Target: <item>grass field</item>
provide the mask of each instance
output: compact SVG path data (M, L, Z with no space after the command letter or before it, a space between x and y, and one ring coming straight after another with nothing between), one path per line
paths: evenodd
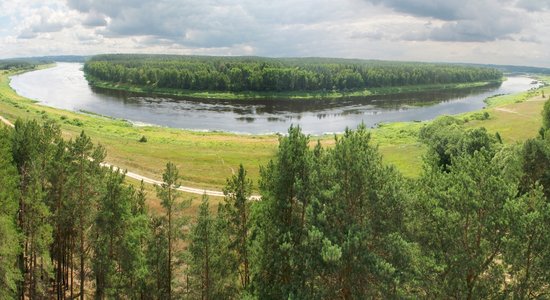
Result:
M17 95L9 86L9 74L3 71L0 75L0 114L12 121L17 118L52 119L59 121L66 137L70 138L84 130L95 142L103 145L108 153L106 161L110 163L154 179L160 179L166 162L171 161L178 166L183 177L182 184L198 188L221 189L225 183L226 178L242 163L255 183L259 177L259 166L266 164L276 151L278 140L277 135L242 135L214 132L197 132L151 126L147 127L136 127L127 122L90 114L77 113L43 106ZM517 142L536 135L540 126L540 112L544 101L539 90L512 96L495 97L491 99L486 110L490 116L488 120L475 120L479 112L463 114L458 117L469 120L465 126L470 127L484 126L493 133L499 131L505 142ZM405 176L412 177L419 175L424 148L417 140L418 130L430 122L402 122L382 125L378 128L372 130L373 140L379 147L386 163L395 165ZM324 145L329 146L334 143L334 136L312 137L312 145L319 138ZM147 138L146 144L138 141L143 135ZM546 87L545 94L550 96L550 88Z

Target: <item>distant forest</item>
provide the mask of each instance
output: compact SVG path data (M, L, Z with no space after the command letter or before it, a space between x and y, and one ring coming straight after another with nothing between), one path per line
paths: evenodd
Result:
M50 56L32 57L14 58L4 59L0 60L0 70L5 70L24 69L26 70L35 68L39 65L49 64L53 64L55 62L79 62L83 63L88 58L85 56L63 55L61 56Z
M84 70L89 79L97 79L103 81L161 88L203 91L216 91L239 92L245 91L264 92L321 91L335 91L357 90L378 87L464 83L501 80L503 73L494 68L428 63L379 61L369 60L321 58L273 58L251 57L225 57L157 55L110 54L94 56L84 65Z
M40 61L17 59L8 59L4 60L0 60L0 70L8 70L25 69L25 70L37 68L35 67L40 64L52 63L52 61Z

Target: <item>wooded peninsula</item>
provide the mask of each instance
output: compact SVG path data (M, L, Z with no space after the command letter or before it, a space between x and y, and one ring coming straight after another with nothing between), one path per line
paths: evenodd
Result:
M394 93L395 89L387 89L394 87L427 86L431 89L455 88L470 84L493 82L502 80L502 72L494 68L448 64L347 59L323 58L280 58L159 55L119 54L108 54L91 57L83 68L89 81L93 85L105 88L143 91L167 94L179 94L178 91L202 91L236 93L243 98L265 94L287 97L306 92L315 92L317 96L327 95L331 97L355 92L351 95L367 95L373 93Z

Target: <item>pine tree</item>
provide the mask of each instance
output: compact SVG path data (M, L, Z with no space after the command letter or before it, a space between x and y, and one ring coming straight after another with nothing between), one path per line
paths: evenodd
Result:
M427 168L419 181L415 183L419 192L416 196L411 226L413 232L429 264L429 268L422 275L420 281L428 298L490 298L498 296L505 283L503 272L503 265L499 262L505 240L509 227L505 207L507 202L512 200L518 195L517 184L502 174L499 164L494 161L492 153L483 149L472 154L464 153L454 158L448 173Z
M413 257L408 253L414 250L414 246L406 240L404 234L404 212L405 198L402 180L395 170L383 165L381 156L375 146L371 145L370 135L364 125L360 125L356 130L348 130L340 137L336 138L335 147L324 152L318 147L316 151L318 185L319 190L310 210L308 240L311 264L309 277L311 290L310 298L330 298L353 299L388 297L399 297L410 289L408 278Z
M550 238L550 204L544 195L541 186L537 186L524 195L506 203L505 207L510 225L510 233L505 240L503 255L507 270L509 279L506 285L505 295L515 299L538 299L543 298L550 293L550 287L548 283L550 279Z
M247 174L242 164L241 164L237 173L227 180L227 184L223 191L225 196L225 203L221 208L218 218L227 218L227 235L230 239L230 246L228 251L234 251L236 256L236 267L239 274L240 284L242 290L248 290L250 283L250 243L249 239L251 222L250 217L250 198L252 191L252 181L247 178Z
M95 147L88 136L83 131L75 140L70 142L68 146L70 158L70 163L69 167L70 177L68 181L69 190L71 191L71 206L73 210L76 227L76 236L74 240L78 243L77 246L79 279L79 296L81 300L85 298L86 267L89 256L89 239L90 229L94 219L103 175L103 171L100 165L105 156L105 150L100 146ZM72 254L69 260L73 261Z
M144 283L144 279L147 273L144 251L148 228L148 221L144 207L136 209L144 196L143 188L138 194L132 186L126 186L124 182L125 174L112 168L108 171L105 181L105 189L98 202L98 211L95 221L93 238L94 253L92 263L96 285L96 299L111 298L124 295L133 298L138 298L143 288L137 283Z
M125 275L123 283L125 294L134 299L142 299L148 294L147 285L147 278L150 273L147 262L147 242L150 238L150 220L145 202L146 196L144 184L142 180L140 187L137 191L131 186L127 189L132 199L130 207L131 216L125 224L125 233L121 243L121 253L120 266Z
M49 287L51 272L50 247L52 240L52 227L49 221L51 212L47 202L47 192L49 185L47 181L49 168L55 148L53 143L60 138L60 131L57 125L48 121L41 125L34 121L25 122L18 120L15 125L15 129L12 146L13 156L17 164L21 180L20 189L21 193L20 202L19 225L24 237L23 246L23 254L20 260L20 267L24 275L24 280L20 290L20 297L24 297L27 293L30 298L45 297Z
M12 156L12 134L8 129L0 125L0 262L0 299L12 299L16 298L17 284L22 280L21 273L17 265L18 256L21 254L20 240L20 236L17 230L16 219L19 197L19 177L15 163Z
M173 286L174 256L175 258L174 248L175 242L177 238L176 225L179 227L183 226L182 219L178 219L177 213L184 207L189 205L191 203L188 202L176 203L182 194L176 190L180 185L180 178L178 169L173 163L169 162L166 166L163 176L163 183L159 186L156 187L157 195L161 201L161 204L165 211L165 221L168 223L165 231L167 235L167 245L166 270L167 274L164 273L166 286L166 299L172 299L173 295Z
M305 254L302 247L306 234L306 214L314 186L310 180L312 153L308 146L309 137L303 134L299 127L291 127L287 137L281 137L277 157L261 170L260 190L263 200L256 206L254 213L254 233L257 237L254 246L256 268L253 281L254 289L260 298L281 298L296 297L305 290Z
M190 253L189 271L192 282L192 287L195 294L190 297L195 298L199 298L204 300L215 299L232 299L236 293L236 288L235 284L236 278L230 264L227 259L229 254L227 247L229 245L228 240L224 233L226 222L222 219L214 217L210 211L208 200L208 196L203 195L196 222L192 228L190 236L189 255Z

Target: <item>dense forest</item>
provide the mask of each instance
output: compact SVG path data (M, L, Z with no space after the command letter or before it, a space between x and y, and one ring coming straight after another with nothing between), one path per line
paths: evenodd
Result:
M421 130L419 138L427 148L422 175L415 179L406 179L394 168L384 164L364 125L335 138L334 147L310 146L310 138L297 127L291 127L287 135L280 138L278 149L271 162L261 168L261 178L257 186L262 198L258 202L250 199L254 186L242 165L227 181L224 200L215 206L204 195L195 217L189 218L190 201L175 190L181 179L180 171L173 163L167 163L162 177L164 183L155 189L162 208L158 214L149 210L144 186L136 188L125 183L123 172L100 166L106 150L92 142L84 132L72 140L63 139L58 125L51 121L17 121L14 128L0 127L0 299L94 298L101 299L360 299L381 298L466 299L541 299L550 296L550 105L547 101L543 114L543 126L538 137L521 144L503 145L499 135L491 135L483 128L464 130L461 120L450 117L439 118Z
M7 59L5 60L0 60L0 70L14 70L23 69L27 70L36 68L38 65L43 64L50 63L53 61L39 61L24 59L18 60L20 59Z
M348 59L314 58L282 58L193 56L112 54L95 56L86 62L84 70L90 81L96 80L150 87L200 91L219 91L240 92L244 91L265 92L316 91L344 91L380 87L434 84L465 83L500 80L503 75L501 71L493 68L427 63L400 62Z

